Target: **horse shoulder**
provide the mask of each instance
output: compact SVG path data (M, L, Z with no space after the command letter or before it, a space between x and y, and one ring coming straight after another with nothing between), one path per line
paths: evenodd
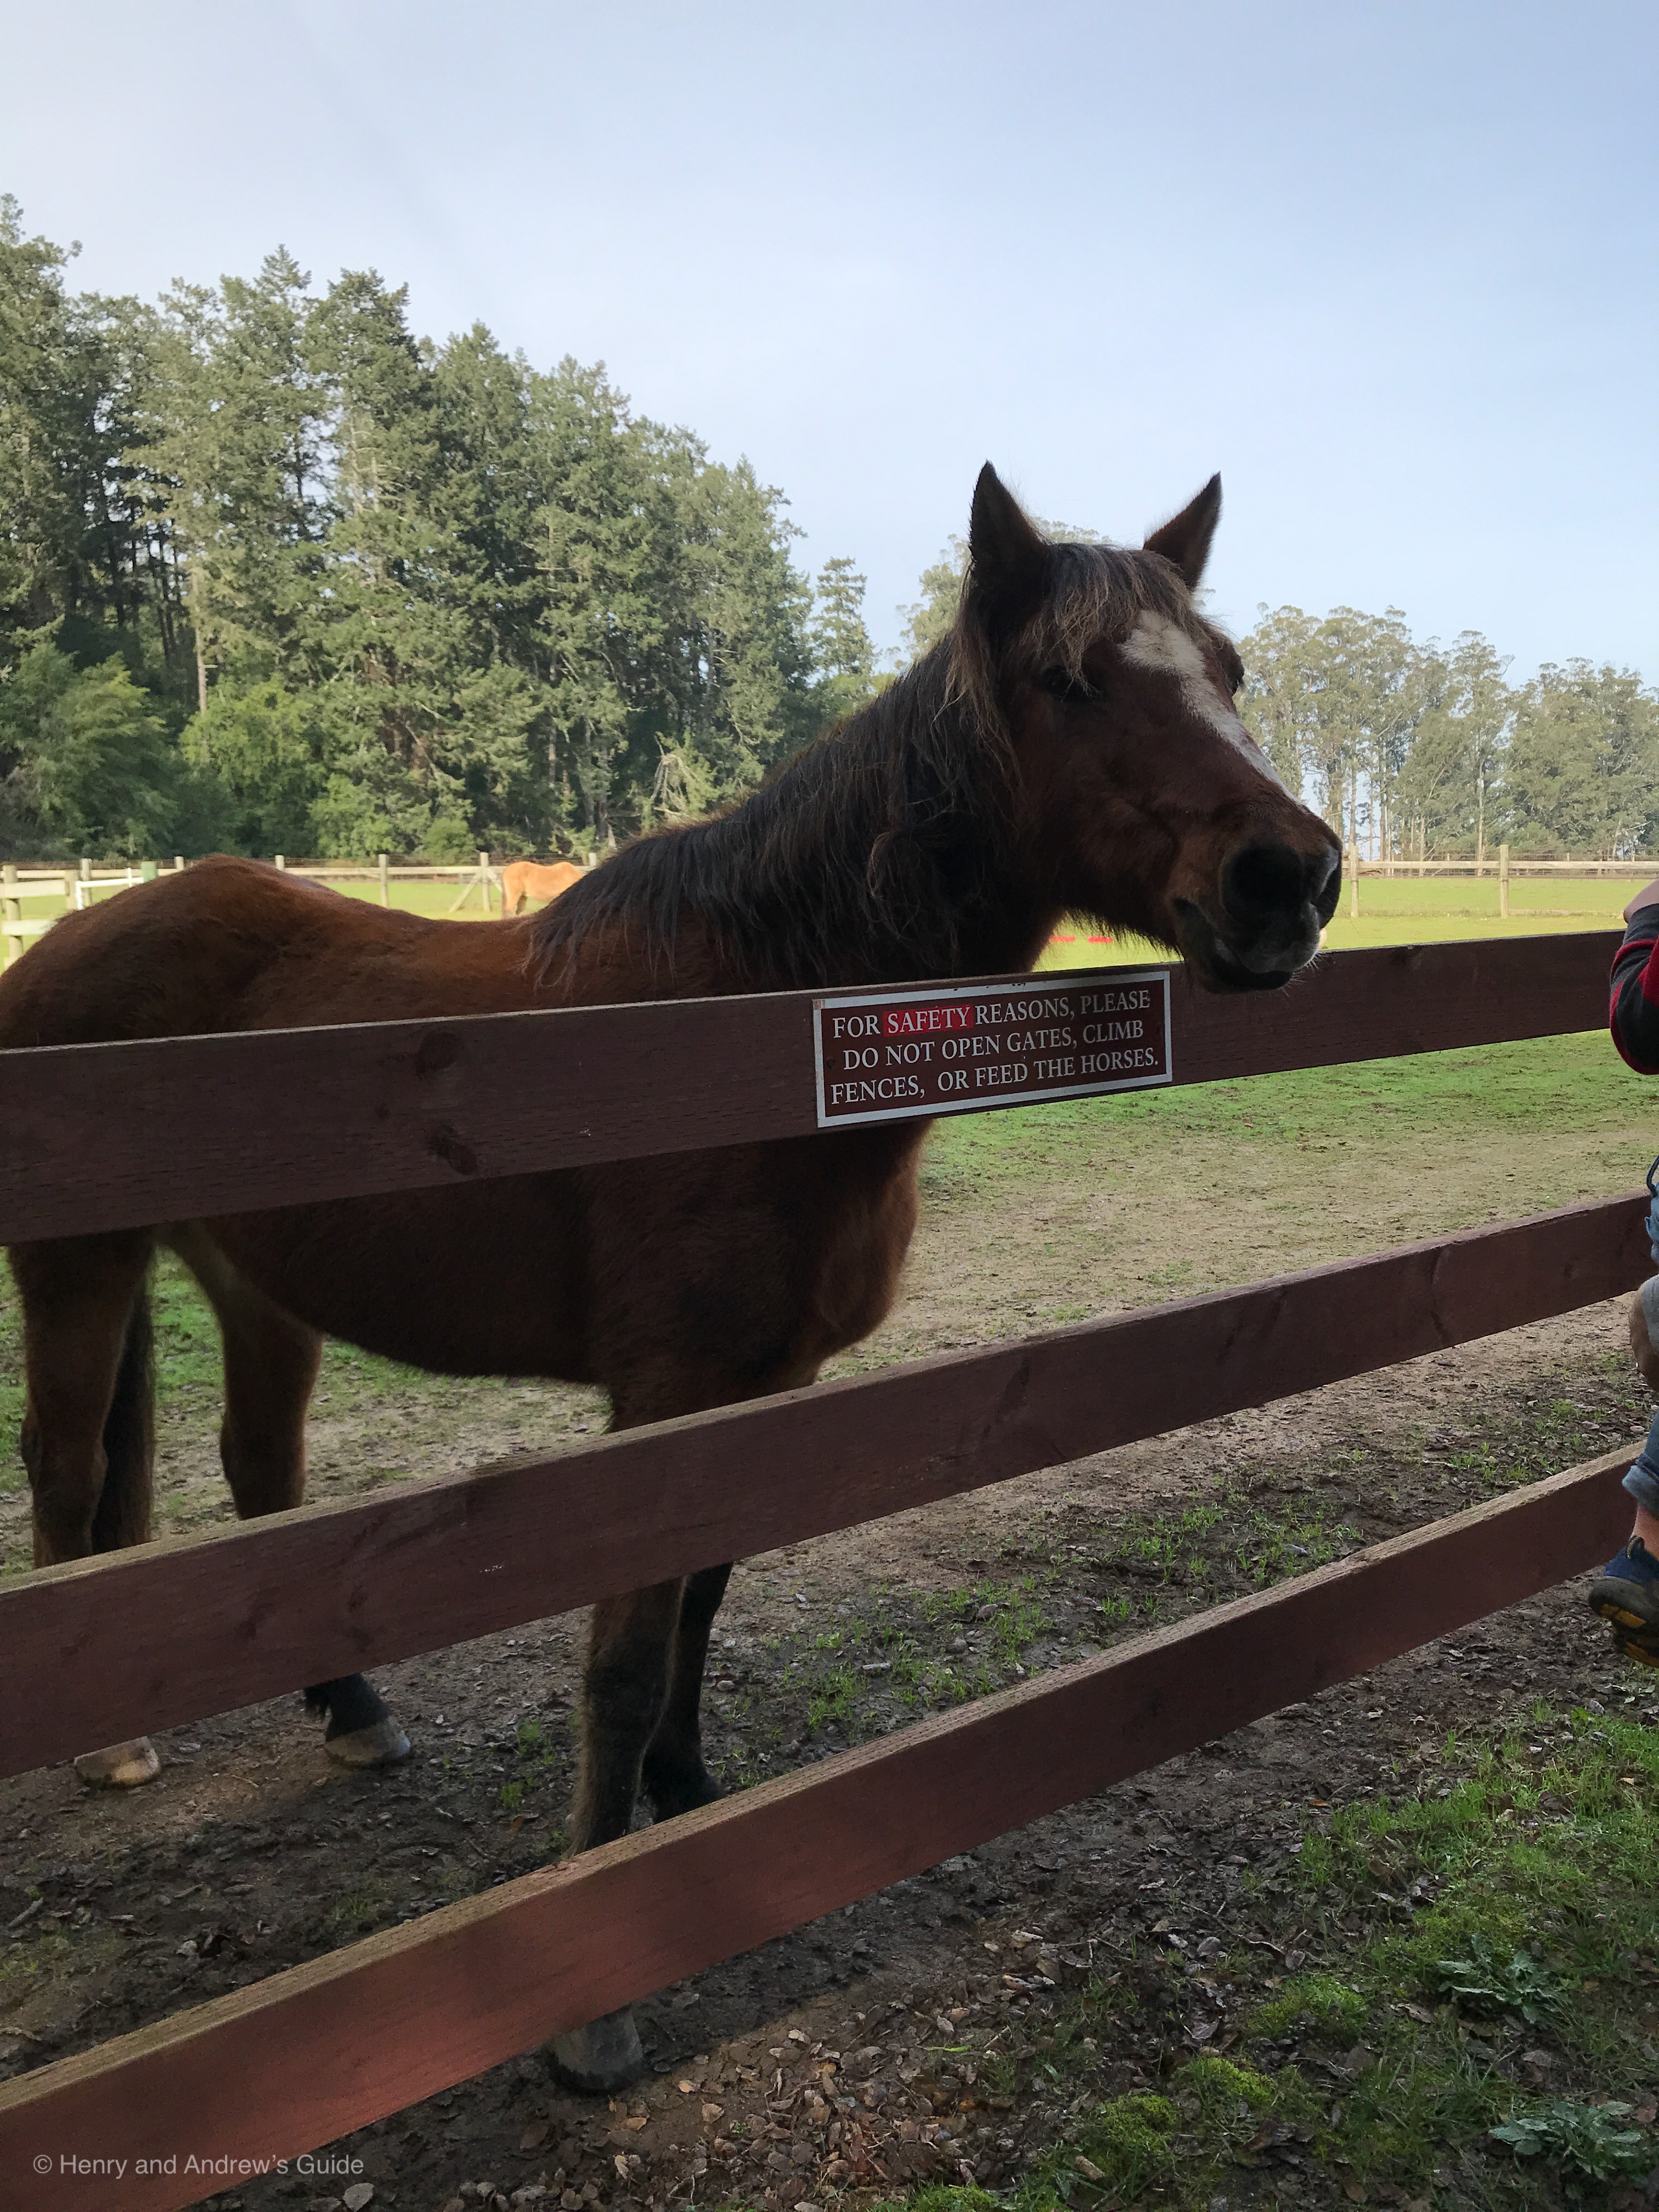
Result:
M884 1319L895 1302L919 1213L918 1165L927 1125L909 1123L805 1140L801 1164L804 1184L816 1187L817 1231L813 1304L832 1351L859 1341Z

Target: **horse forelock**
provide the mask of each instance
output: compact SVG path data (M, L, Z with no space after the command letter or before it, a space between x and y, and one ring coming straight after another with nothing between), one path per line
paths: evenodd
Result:
M1099 643L1124 643L1146 616L1170 623L1204 649L1213 641L1212 629L1197 610L1187 586L1168 561L1155 554L1100 543L1049 541L1046 591L1011 638L994 641L976 619L973 571L964 580L961 614L949 640L952 690L987 732L1002 723L1000 696L1009 679L1060 665L1073 678L1082 678L1086 653Z
M1073 676L1081 675L1084 657L1092 644L1125 642L1147 615L1165 621L1200 645L1208 643L1211 629L1195 607L1186 584L1164 558L1142 550L1095 544L1066 543L1051 548L1055 586L1027 629L1021 642L1026 653L1037 659L1061 663Z

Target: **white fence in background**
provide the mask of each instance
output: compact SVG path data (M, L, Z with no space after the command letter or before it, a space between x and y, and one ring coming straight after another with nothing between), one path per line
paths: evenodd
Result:
M1350 919L1359 918L1359 879L1439 877L1495 878L1499 919L1510 918L1509 884L1515 876L1640 878L1659 873L1659 858L1632 858L1622 860L1514 858L1506 844L1486 854L1436 860L1403 854L1371 860L1345 854ZM0 967L20 957L28 939L46 933L62 915L23 920L22 899L62 898L65 913L80 910L101 895L116 892L167 872L154 860L98 868L84 857L73 870L5 863L0 869ZM477 895L486 915L497 910L501 874L481 849L474 864L392 866L386 853L370 863L289 861L283 854L274 856L274 866L320 883L377 883L381 905L390 906L392 884L400 882L454 882L459 890L447 913L459 914ZM182 871L188 863L176 855L171 869Z
M187 861L179 854L168 869L153 860L100 867L83 857L75 868L38 867L11 863L0 865L0 966L7 965L25 950L27 940L44 933L69 912L82 910L100 897L185 868ZM399 882L454 882L459 893L447 911L457 915L477 895L486 915L499 909L501 872L481 850L475 863L443 866L393 866L385 853L373 863L290 863L286 855L275 855L275 866L321 883L368 882L378 884L381 905L390 906L392 884ZM64 901L64 914L24 920L21 901L43 897Z

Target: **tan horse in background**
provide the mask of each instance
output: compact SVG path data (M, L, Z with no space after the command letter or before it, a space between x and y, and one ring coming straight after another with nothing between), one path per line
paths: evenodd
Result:
M518 915L526 899L551 902L583 878L587 871L580 866L562 861L544 865L528 860L520 860L504 866L501 876L504 915Z

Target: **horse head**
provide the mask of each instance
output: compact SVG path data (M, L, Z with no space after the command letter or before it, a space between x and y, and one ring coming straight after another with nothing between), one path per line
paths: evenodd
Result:
M988 464L975 488L961 613L951 641L954 685L1009 747L1016 864L1040 906L1086 915L1176 946L1202 983L1218 991L1279 987L1313 955L1340 891L1340 847L1330 827L1286 789L1233 705L1244 675L1237 649L1194 604L1222 502L1218 477L1139 550L1051 542L1036 529Z

